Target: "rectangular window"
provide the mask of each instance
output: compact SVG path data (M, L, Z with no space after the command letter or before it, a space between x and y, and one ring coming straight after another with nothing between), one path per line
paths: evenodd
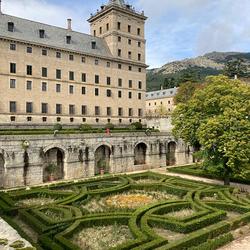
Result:
M138 116L140 117L144 116L143 115L142 109L138 109Z
M107 23L106 26L106 30L109 31L109 23Z
M131 33L131 25L128 25L128 32Z
M69 71L69 80L73 81L74 79L74 72L73 71Z
M99 84L99 75L95 75L95 84Z
M56 114L61 114L62 112L62 104L56 104Z
M98 116L100 115L100 107L99 106L95 106L95 115Z
M69 56L69 60L72 61L74 60L74 55L70 54Z
M141 47L141 42L138 42L138 47Z
M122 79L120 77L118 80L118 86L121 87L122 87Z
M137 35L140 36L141 34L141 29L139 28L137 28Z
M99 60L97 59L95 59L95 65L99 65Z
M142 69L140 68L138 68L138 72L142 72Z
M138 99L141 99L141 93L138 93Z
M16 73L16 63L10 63L10 73Z
M31 102L26 102L26 113L32 113L33 111L33 103Z
M32 75L32 66L31 65L27 65L26 68L26 74L28 75Z
M138 83L138 88L141 89L142 89L142 82L140 80Z
M42 77L47 77L48 74L47 69L48 68L42 67Z
M61 58L61 52L56 52L56 58Z
M129 112L128 112L130 117L133 116L133 109L131 108L129 108Z
M99 33L102 34L102 27L99 28Z
M12 22L8 22L8 31L10 32L14 32L14 23Z
M41 113L43 114L47 114L48 112L48 104L46 103L42 103L41 106Z
M82 73L82 82L86 82L86 73Z
M112 112L111 107L107 107L107 116L111 116L112 114Z
M74 115L75 113L75 105L69 105L69 113L70 115Z
M99 89L97 88L95 88L95 96L99 96Z
M121 36L118 36L118 42L121 42Z
M59 93L61 92L61 84L56 84L56 92Z
M47 82L42 82L42 91L45 92L47 91Z
M122 64L118 64L118 69L122 69Z
M122 96L122 91L119 90L118 93L118 98L121 98Z
M128 53L128 58L131 59L132 57L132 52L130 50Z
M131 99L132 99L132 92L128 92L128 98Z
M141 54L138 54L138 61L141 61Z
M109 62L107 62L106 65L109 69L111 65L111 63Z
M133 82L132 80L129 80L129 88L132 88Z
M122 52L121 54L121 49L118 49L118 57L122 57L121 56Z
M107 77L107 85L111 85L111 77Z
M82 115L87 115L87 106L86 105L82 105Z
M10 79L10 88L16 88L16 79Z
M85 95L86 93L86 87L82 87L82 95Z
M10 101L9 106L10 113L15 113L16 111L16 102L14 101Z
M26 88L27 90L31 90L32 88L32 81L27 81L26 84Z
M85 57L81 57L81 62L84 63L86 62L86 58Z
M56 69L56 79L61 79L61 70L60 69Z
M132 71L132 66L129 66L128 69L130 71Z
M42 49L42 54L43 56L47 56L47 50L46 49Z
M111 97L112 95L112 91L109 89L108 88L106 94L107 92L107 97Z
M74 93L74 86L73 85L69 85L69 93L72 94Z
M128 44L131 45L132 44L132 40L130 39L128 39Z
M16 50L16 44L11 43L10 46L10 50Z
M27 53L32 53L32 47L27 47L26 50Z
M117 29L120 30L121 30L121 23L119 22L117 22Z
M123 108L119 107L118 110L118 116L122 116L123 114Z

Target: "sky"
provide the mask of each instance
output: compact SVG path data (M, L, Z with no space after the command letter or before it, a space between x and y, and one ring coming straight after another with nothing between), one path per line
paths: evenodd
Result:
M150 0L127 0L139 11L144 10L145 14L149 18L146 22L147 55L147 63L150 68L160 67L168 62L197 56L214 51L227 51L250 52L250 0ZM85 33L89 33L89 25L86 20L90 17L90 13L95 13L100 6L109 0L2 0L2 11L7 14L21 17L61 27L66 27L66 18L72 18L73 29Z

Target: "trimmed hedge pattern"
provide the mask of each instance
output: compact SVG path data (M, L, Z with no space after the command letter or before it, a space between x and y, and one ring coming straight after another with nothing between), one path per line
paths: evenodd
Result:
M150 172L139 174L103 177L80 182L54 185L28 190L22 189L10 192L0 192L0 214L9 223L18 230L21 235L32 243L37 249L56 250L74 250L82 249L71 241L73 235L81 230L95 226L104 226L118 224L128 226L134 238L112 249L113 250L129 250L164 249L175 250L188 249L192 250L215 249L233 240L231 231L240 227L250 222L250 201L247 196L241 197L239 194L235 195L234 189L222 186L211 185L158 174ZM111 210L107 209L100 212L90 212L85 207L94 199L99 200L113 195L131 192L142 192L142 189L147 195L147 192L164 192L176 198L161 200L141 207L137 209L115 209ZM156 228L183 234L181 239L173 241L156 233ZM37 244L33 243L32 235L27 235L18 224L19 219L32 229L38 236ZM185 209L193 211L191 215L180 217L171 214L178 213ZM49 204L43 203L39 204L39 199L47 198L53 201ZM229 212L233 212L239 216L228 217ZM37 203L21 203L30 200L37 201Z

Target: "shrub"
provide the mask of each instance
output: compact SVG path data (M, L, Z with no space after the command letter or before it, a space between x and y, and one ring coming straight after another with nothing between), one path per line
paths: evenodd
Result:
M135 122L130 125L130 129L135 130L142 130L142 124L139 122Z
M115 125L111 123L107 123L105 126L105 129L108 129L113 130L115 127Z
M84 131L92 130L93 129L91 125L87 124L82 124L79 126L79 130Z
M58 123L53 126L53 130L58 130L58 131L62 130L62 125L59 123Z

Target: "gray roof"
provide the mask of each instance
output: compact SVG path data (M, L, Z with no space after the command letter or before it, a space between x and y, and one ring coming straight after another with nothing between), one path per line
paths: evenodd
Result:
M59 49L70 50L85 54L92 54L98 56L113 57L104 39L95 37L90 35L77 32L62 28L49 25L12 16L4 14L0 14L0 37L18 40L31 43L34 43L50 47L55 47ZM8 22L13 22L15 27L14 32L8 31ZM41 29L45 30L45 38L39 38L39 30ZM66 38L67 34L72 39L71 44L66 44ZM92 49L91 42L96 40L96 49Z
M168 89L164 89L156 91L148 92L146 94L146 100L151 100L156 99L167 98L175 96L177 92L178 88L172 88Z

